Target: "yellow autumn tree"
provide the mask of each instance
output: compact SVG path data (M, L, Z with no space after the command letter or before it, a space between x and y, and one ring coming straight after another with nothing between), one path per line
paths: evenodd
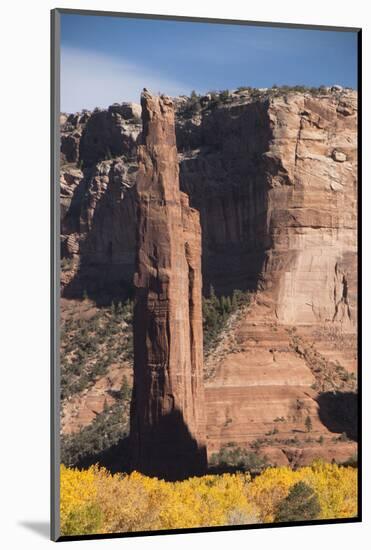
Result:
M61 467L61 530L64 535L95 533L109 533L246 524L261 522L274 522L279 504L287 497L292 486L302 480L312 488L318 499L321 509L319 517L323 519L350 517L357 515L357 469L349 467L344 467L319 461L295 471L287 467L269 468L252 480L248 474L205 475L178 482L169 482L145 476L137 472L129 474L111 474L103 468L94 466L85 471Z
M94 469L90 469L81 471L77 469L67 468L62 464L60 474L60 515L61 533L64 535L72 535L97 533L102 521L102 513L97 501L98 489L97 491L96 477Z
M303 481L313 488L318 498L321 508L319 519L327 519L353 517L357 515L357 469L330 464L319 460L310 465L294 471L287 467L269 468L254 479L247 489L248 497L257 505L261 522L273 522L279 502L287 497L291 487L299 481Z
M357 516L357 490L358 486L357 481L357 469L330 464L320 460L313 462L311 467L301 469L301 474L303 478L314 490L318 497L321 508L321 519L348 518Z

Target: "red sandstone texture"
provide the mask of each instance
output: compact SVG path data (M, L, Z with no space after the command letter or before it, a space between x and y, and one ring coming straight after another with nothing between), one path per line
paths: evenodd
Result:
M179 108L175 115L180 187L199 214L202 231L202 278L206 295L211 283L217 293L230 294L235 288L248 289L254 294L253 304L233 318L219 345L206 360L206 433L195 411L186 421L193 438L202 442L205 432L208 455L231 441L246 447L264 439L260 451L277 463L304 464L316 456L339 460L347 459L356 449L355 435L357 342L357 93L350 90L328 90L318 95L308 93L268 94L254 99L247 93L233 92L228 103L185 117ZM132 279L135 267L136 229L136 174L138 167L135 150L140 126L135 116L139 108L125 104L87 117L70 117L64 125L64 138L77 144L79 132L83 137L78 159L84 164L83 172L67 164L62 167L62 255L71 261L72 270L63 273L62 287L66 296L81 297L83 290L100 298L113 289L118 296ZM153 133L147 144L139 146L141 186L157 177L155 190L143 194L154 199L153 210L160 217L152 220L152 235L159 235L168 246L170 267L161 269L159 253L142 228L142 242L152 250L138 259L144 263L137 280L151 281L152 306L159 312L159 297L165 295L172 307L180 307L179 317L186 328L180 329L171 315L171 327L182 341L190 341L201 332L199 309L193 307L186 281L199 277L199 250L198 213L185 206L186 196L166 186L172 178L178 182L178 169L169 100L157 105L144 122L144 131ZM189 410L192 391L177 372L182 395L173 392L173 376L166 371L162 386L171 388L179 410ZM175 257L182 274L177 283L179 292L173 292L166 278L175 272ZM158 349L151 349L152 356L166 356L167 335ZM200 347L189 345L193 364L199 365ZM158 410L170 409L165 392ZM313 431L306 433L305 419L311 417ZM187 246L180 252L180 226ZM160 213L165 211L172 221L171 230ZM141 348L153 347L154 332ZM352 441L333 441L344 432ZM156 378L148 377L147 397ZM121 156L107 159L107 149ZM197 374L193 385L198 388L200 379ZM144 414L157 416L156 408ZM183 296L189 305L179 305ZM155 203L166 197L166 204ZM197 281L193 288L200 292Z
M134 383L131 416L131 441L133 456L133 467L149 474L176 479L200 472L206 467L202 340L201 263L201 233L198 213L189 207L187 197L180 192L173 105L169 97L153 97L145 91L142 95L143 142L138 148L139 169L136 184L138 217L137 236L137 261L134 282L136 293L134 316Z

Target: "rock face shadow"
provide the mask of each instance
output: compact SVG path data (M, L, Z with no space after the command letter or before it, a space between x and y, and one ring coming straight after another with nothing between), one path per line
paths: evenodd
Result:
M183 418L182 412L176 409L166 415L161 417L156 426L148 427L136 432L131 441L132 457L131 470L136 470L146 475L172 481L179 481L194 476L205 475L207 468L207 460L206 449L204 445L199 445L195 438L193 438Z
M277 159L266 155L273 137L266 103L256 102L234 110L232 117L220 110L213 111L213 116L204 117L196 134L178 126L176 138L178 152L184 156L189 147L198 148L202 151L200 159L184 159L179 163L180 189L189 196L191 207L199 211L202 230L202 263L203 283L206 295L211 284L218 294L231 295L234 289L255 291L259 288L267 250L270 246L268 193L271 179L282 173L282 167ZM128 160L97 161L106 158L104 152L109 148L112 153L122 153L112 135L104 131L98 135L92 125L105 113L99 113L91 118L84 132L85 144L80 155L85 164L83 177L76 189L62 225L62 234L78 237L79 268L69 282L64 285L63 294L66 298L82 298L85 293L100 306L126 299L135 269L135 239L137 222L134 196L137 164L136 149L139 143L128 142L123 148ZM71 254L67 249L67 239L62 246L62 257L70 258ZM89 137L89 132L99 140L95 144Z
M317 399L319 406L319 416L321 421L331 432L340 433L345 433L348 438L357 441L358 437L358 397L356 393L352 392L326 392L320 394Z
M129 472L130 470L130 454L131 450L129 437L122 437L117 443L94 454L86 454L73 466L82 469L86 469L93 465L98 464L102 467L106 468L111 474Z
M215 109L211 116L204 116L197 127L185 125L177 119L177 147L182 156L180 167L180 189L189 196L191 206L199 211L202 230L202 267L203 285L207 295L210 284L218 294L230 295L235 288L254 292L260 287L266 258L266 252L271 246L271 237L269 227L269 193L272 179L279 175L283 177L284 171L278 158L268 154L273 135L266 102L253 102L242 107L236 106L229 110ZM201 151L195 156L187 157L187 150Z
M75 466L84 469L97 463L112 473L137 471L145 475L171 481L179 481L194 476L204 475L207 470L207 457L205 445L199 445L192 436L183 418L181 411L173 410L172 412L162 417L155 427L144 427L140 432L136 431L130 436L122 438L115 444L99 453L83 456Z
M85 294L99 306L108 305L113 302L124 301L132 295L132 278L134 271L134 254L127 249L134 238L135 230L135 209L133 189L123 187L121 179L125 169L123 163L119 161L111 161L110 164L84 169L84 176L76 191L66 218L70 218L72 211L75 225L69 228L83 236L79 242L79 265L73 276L63 289L64 298L82 299ZM62 257L68 257L68 251L62 247Z

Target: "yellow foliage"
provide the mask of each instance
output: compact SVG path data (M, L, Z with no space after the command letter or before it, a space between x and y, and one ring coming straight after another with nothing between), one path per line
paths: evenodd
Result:
M61 464L60 495L60 521L62 534L88 534L95 531L101 521L101 513L97 501L97 489L95 471L92 469L81 471L77 469L70 469Z
M357 478L357 469L330 464L320 461L315 461L310 468L302 468L304 479L314 490L318 497L321 508L321 519L348 518L357 516L357 491L358 487Z
M166 482L167 497L163 502L159 516L158 528L168 529L175 528L185 528L207 526L228 525L232 516L236 514L241 518L241 522L245 523L253 517L255 511L254 506L250 504L246 496L245 487L250 482L250 476L245 474L225 474L219 476L209 475L171 484Z
M322 519L349 517L355 516L357 512L357 470L317 461L311 466L294 471L287 467L269 468L252 480L249 474L235 474L207 475L173 483L145 476L137 472L111 475L106 469L95 466L83 471L61 467L61 526L63 534L110 533L199 527L208 526L247 524L259 522L273 522L278 504L287 496L291 487L299 481L304 481L313 488L320 502Z
M274 521L275 511L280 501L288 495L291 486L301 479L298 476L298 471L294 471L287 467L280 467L276 468L267 468L261 475L257 476L247 489L247 495L256 505L259 511L259 516L262 522L266 523Z
M100 532L128 532L138 530L150 530L156 522L158 514L158 505L155 504L157 499L159 503L165 495L161 495L161 483L154 479L143 476L135 472L129 475L118 474L112 475L106 470L95 467L93 469L95 476L99 502L104 518L104 525ZM155 493L157 498L154 498Z
M255 503L260 512L260 519L264 522L273 522L278 503L288 495L290 488L299 481L303 481L313 488L318 498L321 508L319 519L329 519L351 517L357 516L357 469L330 464L319 460L310 465L294 471L288 467L268 468L251 483L247 490L248 495Z

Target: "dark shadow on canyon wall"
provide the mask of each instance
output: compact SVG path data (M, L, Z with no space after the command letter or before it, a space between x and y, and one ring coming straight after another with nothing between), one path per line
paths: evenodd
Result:
M248 105L234 106L229 109L216 109L205 113L199 127L189 120L184 124L177 122L176 136L180 162L180 187L189 197L191 206L199 210L202 229L202 266L204 294L208 294L211 284L218 295L231 295L235 289L255 291L261 286L266 250L270 247L268 195L271 178L282 170L277 160L265 154L269 149L272 132L266 104L259 101ZM128 160L112 160L108 183L102 186L94 164L84 168L84 178L76 190L66 218L70 227L66 231L85 235L80 244L80 269L63 291L66 298L80 298L85 294L101 305L125 300L130 292L135 260L136 213L133 189L124 188L120 183L114 164L122 162L129 170L134 171L135 153L131 147ZM92 213L87 232L87 209ZM105 144L101 135L99 146L104 152ZM112 148L108 135L106 145ZM130 179L125 168L122 173Z
M182 480L193 476L204 475L207 469L206 447L200 447L190 433L180 411L176 410L162 418L156 428L148 429L138 437L124 437L114 445L98 453L87 454L76 463L73 467L86 468L97 463L106 468L112 473L136 471L149 476L153 476L170 481Z
M124 437L115 444L99 452L90 454L86 454L72 466L81 469L88 468L93 465L98 463L102 467L104 467L112 473L112 474L120 472L130 472L130 442L129 437Z
M152 427L144 426L133 434L130 442L132 455L131 462L131 468L149 476L153 476L170 481L178 481L194 476L205 475L207 468L206 446L200 446L190 433L180 410L175 410L159 419L157 425Z
M72 279L64 288L63 297L80 299L86 296L95 301L98 306L104 306L131 298L133 294L132 279L134 271L134 245L129 246L135 237L135 206L132 188L125 189L115 171L115 162L112 162L108 176L109 180L107 184L102 184L93 167L84 171L84 178L76 191L66 218L77 218L78 227L73 229L86 236L80 241L80 259L79 268Z
M270 186L270 179L280 168L273 159L266 156L272 137L267 103L258 102L226 109L217 109L205 114L199 127L189 122L177 124L177 146L181 154L180 173L180 188L190 197L190 205L199 211L202 229L202 269L204 293L208 293L209 287L213 286L217 295L229 295L236 289L254 292L259 288L267 250L270 246L268 215L268 193Z
M342 434L345 433L348 438L357 442L358 434L358 395L353 392L326 392L319 395L317 399L319 406L319 416L322 423L326 426L329 431Z

